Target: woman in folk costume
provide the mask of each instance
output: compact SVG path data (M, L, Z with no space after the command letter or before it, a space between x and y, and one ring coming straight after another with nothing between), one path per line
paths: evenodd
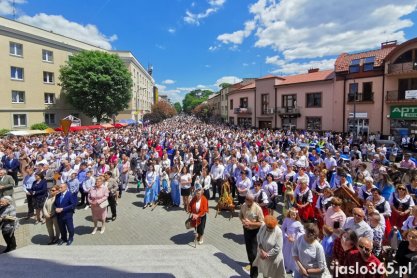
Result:
M413 207L414 203L413 199L408 192L404 184L398 184L395 193L391 195L389 200L390 206L392 211L390 220L392 226L396 226L400 230L404 222L410 214L411 207Z
M298 210L301 220L304 222L310 221L314 219L314 212L312 204L313 200L313 195L311 191L308 187L308 183L306 179L299 179L299 184L296 189L295 192L295 206Z
M181 200L180 189L180 181L179 183L180 178L180 174L177 165L175 165L171 167L171 170L169 174L171 191L171 196L173 204L173 206L175 206L179 207L180 205Z
M384 217L385 221L385 229L384 238L386 239L388 238L391 231L392 226L390 221L391 213L391 209L389 204L381 194L381 192L378 188L374 188L371 190L372 194L371 196L366 199L370 201L374 204L375 209Z
M161 183L162 189L164 192L168 192L169 190L169 168L163 168L162 172L160 176Z

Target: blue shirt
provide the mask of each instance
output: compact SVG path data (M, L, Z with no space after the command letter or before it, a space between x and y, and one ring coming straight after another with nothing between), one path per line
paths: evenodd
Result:
M326 257L331 257L333 252L333 248L334 242L333 238L330 234L330 236L324 236L322 242L322 244L325 254Z
M23 180L23 184L22 185L25 192L28 192L28 190L31 190L33 182L35 181L35 175L33 174L31 175L26 175Z

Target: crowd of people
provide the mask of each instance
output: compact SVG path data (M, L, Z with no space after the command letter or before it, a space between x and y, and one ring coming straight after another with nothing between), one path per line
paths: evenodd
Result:
M189 215L197 232L197 242L202 245L209 207L207 201L219 198L225 181L231 185L231 196L238 207L252 277L258 277L258 272L267 277L284 277L286 273L299 277L328 277L344 267L358 265L371 268L382 264L386 254L383 246L390 246L390 250L397 250L395 258L399 265L408 265L417 253L417 209L415 205L417 188L417 172L410 154L406 153L399 165L390 160L385 145L376 146L376 135L358 137L355 142L352 135L344 135L332 132L318 132L252 129L218 124L206 124L191 116L178 116L153 125L71 133L66 140L61 133L23 137L5 137L0 140L0 227L7 245L6 252L16 249L14 232L17 227L16 210L13 204L13 187L22 186L27 198L27 217L46 225L50 240L49 244L71 245L74 239L73 215L76 207L90 209L93 221L92 234L104 233L106 222L117 220L117 206L124 192L131 186L130 179L135 181L135 190L144 190L143 209L154 206L162 194L169 197L172 206L182 207ZM345 190L360 201L351 215L342 209L346 200L336 196L339 189ZM358 277L384 277L378 273ZM109 207L112 216L106 215Z

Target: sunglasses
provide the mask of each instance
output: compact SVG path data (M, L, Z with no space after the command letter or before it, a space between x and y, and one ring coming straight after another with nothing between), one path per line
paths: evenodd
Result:
M405 191L407 189L403 188L398 188L399 191Z
M363 246L364 245L359 245L359 248L367 252L371 252L372 250Z

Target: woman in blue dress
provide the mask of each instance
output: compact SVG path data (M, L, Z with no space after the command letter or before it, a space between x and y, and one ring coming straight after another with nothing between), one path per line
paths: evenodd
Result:
M381 173L380 176L380 180L376 185L377 188L381 191L381 195L386 199L384 200L389 200L391 196L394 192L395 190L394 186L391 181L389 175L385 173Z
M179 180L180 176L178 167L175 164L172 168L171 166L171 170L169 174L171 190L171 196L173 204L173 206L175 206L179 207L181 199L180 194Z
M154 187L156 183L157 174L156 172L153 164L151 164L148 169L147 174L146 172L145 188L144 205L144 209L150 205L152 205L155 199L155 194Z

